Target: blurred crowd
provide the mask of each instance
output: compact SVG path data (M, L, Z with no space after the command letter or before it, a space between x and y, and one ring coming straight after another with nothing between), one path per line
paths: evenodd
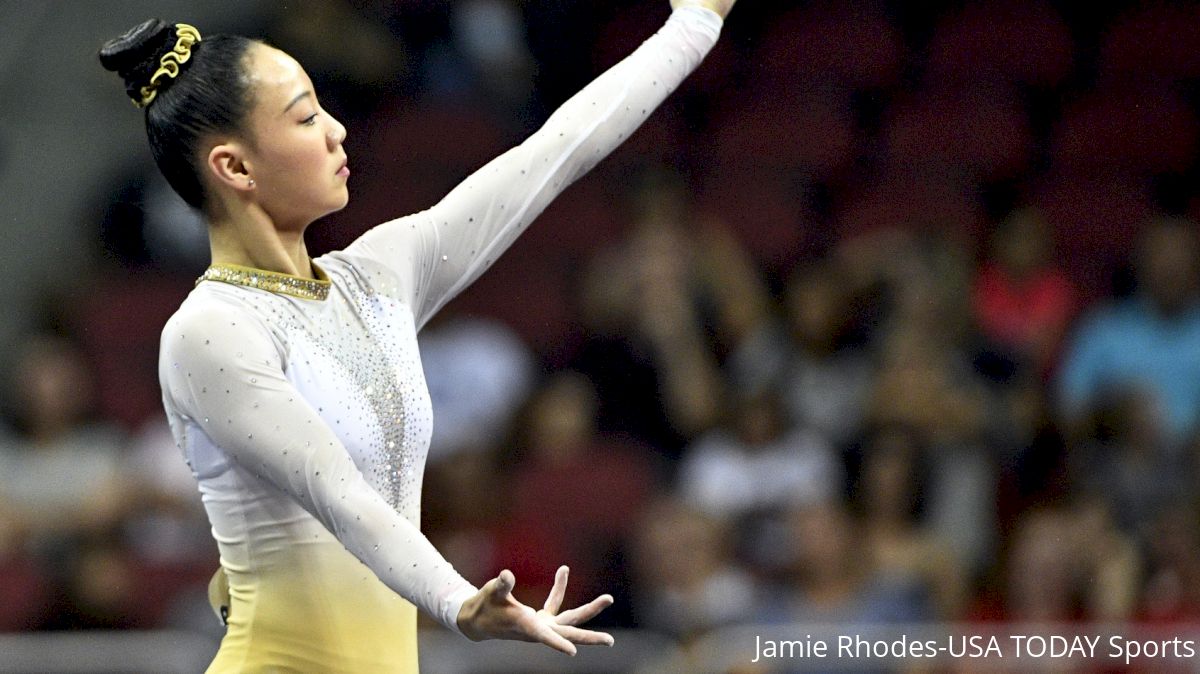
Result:
M560 563L573 569L568 604L607 591L618 599L598 624L653 629L687 642L726 624L805 622L854 625L924 621L1137 621L1164 625L1200 622L1200 164L1197 160L1200 11L1194 3L1119 3L1083 9L1057 2L911 3L744 3L710 61L617 155L561 198L498 265L420 335L436 423L424 488L423 529L464 575L479 584L505 567L516 572L518 597L539 602ZM113 202L99 205L96 277L48 298L43 325L12 358L5 433L0 438L0 630L208 625L203 588L217 561L197 492L157 409L157 331L207 261L203 230L146 166L137 176L114 176ZM263 17L261 31L305 64L330 108L348 123L352 205L313 230L313 253L343 245L371 224L428 206L466 173L530 131L558 102L644 39L665 15L667 2L313 2Z

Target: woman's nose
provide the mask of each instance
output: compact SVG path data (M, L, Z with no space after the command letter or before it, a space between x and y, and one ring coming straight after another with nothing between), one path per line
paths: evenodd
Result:
M346 138L347 134L346 127L336 119L330 116L332 123L329 130L328 137L331 149L340 146Z

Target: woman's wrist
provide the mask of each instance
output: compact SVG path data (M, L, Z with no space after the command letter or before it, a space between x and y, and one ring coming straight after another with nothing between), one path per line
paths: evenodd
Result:
M475 618L478 614L479 604L475 596L463 602L457 617L456 622L459 631L469 640L477 642L482 640L482 636L478 635L475 629Z

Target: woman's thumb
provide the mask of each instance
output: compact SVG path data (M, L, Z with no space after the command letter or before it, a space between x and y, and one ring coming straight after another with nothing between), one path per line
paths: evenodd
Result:
M515 577L509 569L504 569L492 582L493 586L490 593L495 597L503 599L512 591L515 586Z

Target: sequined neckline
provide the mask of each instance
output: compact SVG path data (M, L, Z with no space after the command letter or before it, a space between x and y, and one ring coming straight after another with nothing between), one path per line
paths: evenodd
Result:
M331 284L327 275L319 266L311 262L316 278L310 279L288 274L229 264L213 264L197 279L196 284L205 281L215 281L264 290L275 293L306 299L322 301L327 298Z

